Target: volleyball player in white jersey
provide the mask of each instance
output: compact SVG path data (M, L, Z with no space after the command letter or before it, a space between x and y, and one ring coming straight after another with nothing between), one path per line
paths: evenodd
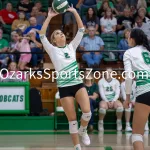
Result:
M130 125L131 110L133 107L134 109L136 97L136 84L135 80L132 80L132 91L130 97L130 107L126 109L125 108L125 112L126 126L125 131L132 131L132 129ZM126 106L125 99L126 101L126 96L125 85L125 81L121 83L121 96L124 102L123 101L124 108ZM149 129L148 125L148 121L147 120L145 127L145 131L148 131Z
M134 71L136 75L136 83L137 87L136 92L136 99L134 111L133 122L132 141L134 148L134 150L144 150L143 137L144 132L144 128L150 112L150 49L147 37L142 30L138 29L133 29L130 34L130 36L128 40L129 46L133 47L125 52L124 57L124 64L125 70L127 73L127 77L125 81L126 91L126 98L125 105L126 109L129 108L130 102L130 96L132 89L132 74L134 74L130 72Z
M118 100L120 93L120 84L118 80L114 78L111 77L112 68L107 68L106 71L105 78L103 78L98 82L100 97L101 95L102 101L100 102L99 109L99 116L98 129L99 131L103 131L104 130L103 123L104 118L108 109L116 109L117 121L117 130L120 131L122 130L122 120L121 122L123 111L123 107L122 103Z
M85 145L89 145L90 143L90 139L87 133L87 126L89 121L91 117L90 105L88 95L86 90L84 87L83 82L79 74L78 66L76 60L76 50L79 44L80 43L84 33L84 27L80 17L77 12L74 8L71 7L67 10L73 13L76 19L78 26L78 32L76 36L72 42L68 45L67 43L66 45L66 38L64 34L60 30L56 30L52 33L51 38L51 44L50 44L45 35L46 34L46 30L52 17L56 16L57 14L51 10L49 11L48 16L44 23L40 32L40 38L43 45L46 51L49 55L54 65L55 69L58 73L57 85L59 90L61 104L62 104L64 110L69 122L69 131L72 137L73 142L75 150L81 150L81 147L79 143L79 139L78 134L82 137L82 141ZM79 105L83 113L81 119L81 124L78 133L78 125L74 104L74 98L75 98Z

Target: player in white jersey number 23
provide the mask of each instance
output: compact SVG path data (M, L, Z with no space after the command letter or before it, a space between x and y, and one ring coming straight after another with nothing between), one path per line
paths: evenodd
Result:
M64 34L63 34L61 30L56 30L52 33L51 38L51 42L50 44L45 35L48 26L51 18L59 14L55 13L51 8L49 11L48 16L44 23L40 32L40 38L44 48L49 55L56 71L59 74L57 80L57 85L59 90L60 100L66 115L68 119L69 125L69 131L71 135L74 146L74 150L81 150L81 146L80 146L78 134L82 137L82 141L85 145L89 145L90 143L90 139L87 133L87 126L89 121L91 117L90 105L88 95L86 90L84 87L83 82L79 74L78 66L76 60L76 50L81 41L84 34L84 30L85 30L81 19L76 10L72 7L71 7L67 10L73 13L76 19L78 26L78 30L77 34L73 40L70 44L66 44L66 38ZM80 107L82 111L81 124L79 130L78 129L78 124L76 116L74 101L74 97Z
M123 62L124 60L124 66L127 73L126 80L125 79L126 95L125 108L127 109L129 108L130 100L130 95L132 91L132 78L133 72L134 70L136 81L136 99L134 111L133 122L132 141L134 148L134 150L144 150L143 138L145 125L148 119L148 118L150 111L150 48L149 43L147 37L142 30L138 29L133 29L130 34L128 41L128 43L131 48L125 52Z

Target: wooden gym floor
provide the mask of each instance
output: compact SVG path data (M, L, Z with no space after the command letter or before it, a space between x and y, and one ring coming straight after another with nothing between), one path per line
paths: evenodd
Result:
M20 134L16 133L8 134L4 133L6 134L1 133L0 136L0 150L73 150L70 135L66 132L46 132L46 130L44 135L44 133L38 134L33 132L33 134L28 134L24 133ZM90 134L91 141L91 145L87 147L85 147L82 143L82 150L133 150L131 144L130 139L131 133L118 132L112 131L107 132L103 133L93 132L95 133ZM150 136L148 132L144 134L144 138L145 150L150 150L150 141L149 143Z

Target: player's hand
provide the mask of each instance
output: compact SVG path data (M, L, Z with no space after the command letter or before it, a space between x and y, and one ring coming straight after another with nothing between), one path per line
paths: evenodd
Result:
M72 4L71 7L70 7L66 10L69 11L73 13L77 11L76 10L73 6Z
M126 99L128 100L125 100L124 106L126 110L127 109L130 108L130 100Z
M52 18L53 17L59 14L60 13L55 12L52 8L49 8L48 17Z
M132 106L135 106L135 102L131 101L133 102L131 102Z
M113 108L113 102L108 102L108 105L110 109Z

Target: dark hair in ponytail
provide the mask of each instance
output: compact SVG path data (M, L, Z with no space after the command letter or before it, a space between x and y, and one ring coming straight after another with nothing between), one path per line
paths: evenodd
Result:
M131 29L130 38L131 38L135 40L136 45L143 45L150 53L150 47L148 39L146 34L140 29L133 29L132 31Z

